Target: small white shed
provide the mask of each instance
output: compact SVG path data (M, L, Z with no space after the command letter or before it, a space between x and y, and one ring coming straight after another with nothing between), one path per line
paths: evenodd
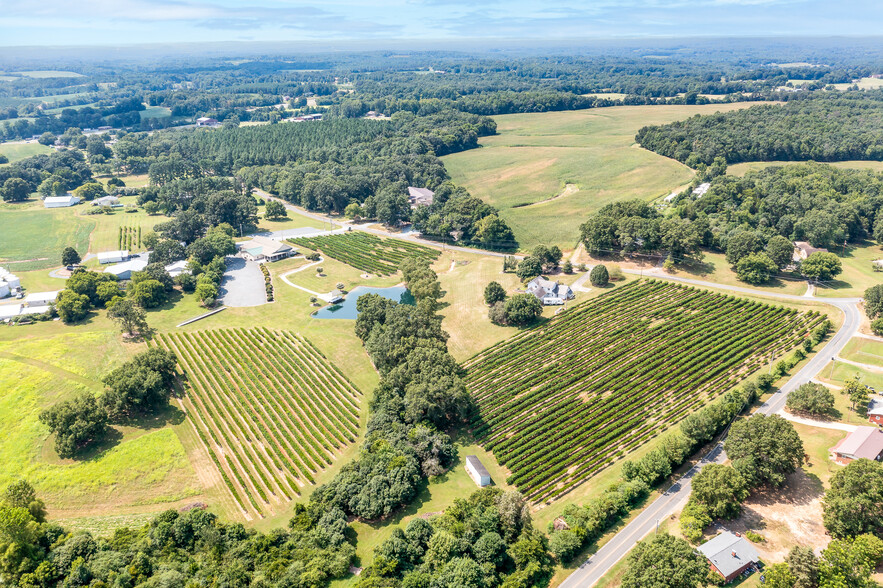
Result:
M490 474L480 460L475 456L466 456L466 471L479 487L484 487L490 485L491 481Z
M118 251L113 251L101 252L97 254L97 258L100 264L117 263L127 261L129 258L129 250L120 250Z

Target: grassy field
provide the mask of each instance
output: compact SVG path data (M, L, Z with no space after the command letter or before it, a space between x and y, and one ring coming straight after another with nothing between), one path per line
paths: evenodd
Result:
M838 90L847 90L851 88L855 85L857 85L859 89L865 90L883 88L883 79L877 78L861 78L856 82L833 84L834 87Z
M13 142L0 143L0 154L5 155L8 159L10 163L14 163L23 159L39 154L52 152L52 148L36 142L29 143Z
M727 174L735 176L742 177L748 172L767 168L768 167L794 165L806 163L799 161L769 161L767 162L748 162L729 165L727 169ZM861 160L848 160L850 161L826 162L826 164L845 169L866 169L878 172L883 171L883 161Z
M70 71L58 70L31 70L27 71L11 72L13 73L32 78L69 78L86 77L82 74Z
M883 342L869 339L862 337L854 337L848 342L846 346L840 354L842 358L865 364L877 366L883 369Z
M44 209L38 204L34 206L23 204L0 206L0 227L15 227L15 230L0 230L0 264L8 265L11 271L48 268L60 265L60 254L65 246L73 246L82 254L87 250L89 235L96 226L95 217L79 217L73 214L71 209Z
M498 135L481 139L482 148L446 156L442 159L454 181L467 187L472 194L501 209L501 216L510 224L522 248L529 249L538 243L555 244L564 249L573 249L578 239L578 228L588 214L611 202L632 198L652 200L687 184L693 178L693 172L683 164L640 148L633 143L636 132L645 125L666 123L687 118L695 114L706 114L746 107L746 103L738 104L694 106L630 106L535 114L497 115Z
M201 489L174 428L180 416L174 411L133 427L115 426L106 444L78 460L61 460L54 452L51 437L37 418L41 410L80 391L99 392L103 387L99 377L128 358L139 346L123 346L115 331L78 329L45 337L36 329L25 327L4 327L0 344L0 388L6 392L0 397L0 462L4 463L0 476L0 487L20 477L28 478L46 501L52 517L106 514L108 510L123 512L133 509L155 511L163 504L174 503L201 495Z
M149 119L154 118L166 118L171 116L171 109L166 107L158 106L147 106L144 111L140 111L141 120Z

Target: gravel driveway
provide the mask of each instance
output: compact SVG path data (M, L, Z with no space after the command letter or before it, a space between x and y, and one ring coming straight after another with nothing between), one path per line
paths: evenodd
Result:
M220 301L227 307L243 307L258 306L267 303L264 278L258 263L238 257L226 257L227 270L220 285Z

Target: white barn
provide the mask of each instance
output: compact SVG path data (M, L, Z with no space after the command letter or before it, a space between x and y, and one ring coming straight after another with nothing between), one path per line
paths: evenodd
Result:
M130 256L128 250L121 250L117 251L113 251L101 252L97 254L97 258L100 264L117 263L127 261Z
M31 293L26 296L24 300L26 306L33 307L45 306L50 303L54 303L61 290L56 291L52 291Z
M126 280L131 279L131 273L139 271L143 271L148 264L147 259L137 258L128 261L107 267L104 271L107 273L115 275L118 280Z
M43 201L44 208L52 208L69 207L78 204L81 200L79 197L71 195L64 196L46 197Z
M476 456L472 455L466 457L466 463L465 468L468 474L479 487L484 487L490 485L491 481L490 474L480 460Z

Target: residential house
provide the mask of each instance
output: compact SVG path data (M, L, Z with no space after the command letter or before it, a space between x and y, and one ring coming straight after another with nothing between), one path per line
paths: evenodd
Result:
M116 251L99 252L96 256L100 264L118 263L126 261L129 259L130 255L128 250L120 250Z
M213 118L207 117L199 117L196 121L196 125L202 127L208 127L217 126L219 123L219 121Z
M434 199L434 192L426 188L408 187L409 196L408 197L409 202L412 209L422 205L428 206L432 204Z
M148 260L146 256L133 258L127 261L110 266L105 269L105 273L113 274L119 280L126 280L130 279L133 272L143 271L148 264Z
M563 305L565 301L575 298L572 289L568 286L539 276L527 284L527 292L533 295L541 301L543 305Z
M82 199L73 195L67 195L63 196L57 196L47 197L43 199L44 208L52 208L69 207L78 204Z
M245 258L254 261L263 262L267 261L271 262L286 258L297 253L295 249L289 245L280 241L260 236L254 236L248 241L236 244Z
M472 455L466 457L466 463L465 467L468 474L479 487L484 487L490 485L491 481L490 474L480 460L476 456Z
M860 426L835 445L831 450L833 460L840 465L846 465L852 461L863 458L880 461L883 453L883 433L877 427L867 426Z
M736 535L729 531L725 531L716 537L701 545L698 549L707 559L713 571L721 575L726 583L731 582L746 570L759 562L759 556L752 544L743 537Z
M867 415L870 422L877 424L883 424L883 398L879 397L872 397L869 401L867 409Z
M827 253L828 250L824 248L816 248L812 246L807 242L801 241L796 241L794 244L795 248L793 257L794 261L799 261L804 260L810 255L814 253L821 252Z

